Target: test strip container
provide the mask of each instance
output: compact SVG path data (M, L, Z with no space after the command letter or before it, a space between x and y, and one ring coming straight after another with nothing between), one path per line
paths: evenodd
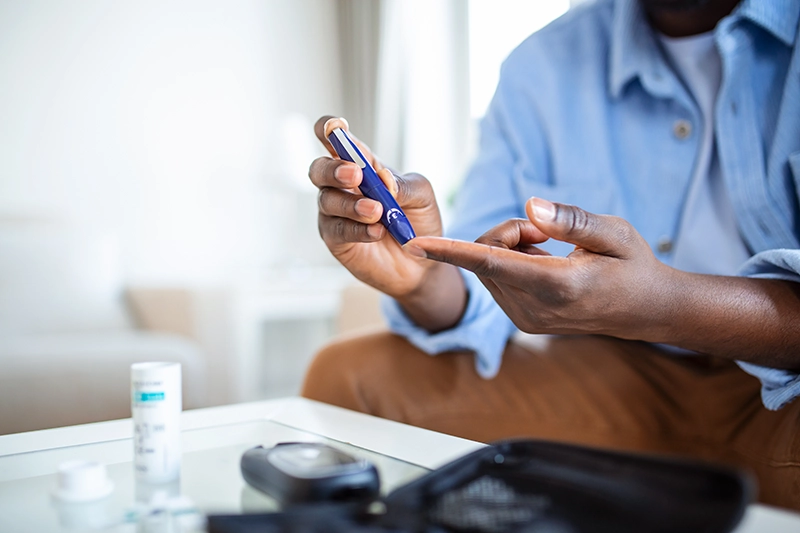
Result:
M181 367L180 363L164 362L134 363L131 367L131 382L134 453L134 467L137 479L151 483L164 483L176 480L180 474L181 447L180 442L180 415L182 410L181 383Z

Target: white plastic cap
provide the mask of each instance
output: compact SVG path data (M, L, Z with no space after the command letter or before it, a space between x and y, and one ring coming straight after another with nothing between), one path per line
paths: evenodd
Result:
M110 494L114 487L113 482L108 478L105 465L94 461L80 460L62 462L58 468L58 474L57 485L52 494L59 499L72 502L80 502L100 499Z

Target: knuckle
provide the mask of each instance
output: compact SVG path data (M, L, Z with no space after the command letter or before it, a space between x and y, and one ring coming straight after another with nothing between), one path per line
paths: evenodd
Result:
M334 234L340 239L338 240L347 241L347 236L352 232L348 226L347 221L344 219L338 217L334 219Z
M593 232L596 224L595 217L584 210L575 206L558 206L558 215L562 216L566 218L567 236L584 235Z
M495 278L501 271L502 265L496 253L496 248L490 247L487 253L482 256L475 266L474 271L477 275L489 278Z
M398 198L408 198L411 194L413 190L413 181L412 176L408 174L401 176L393 173L397 184L398 190Z
M612 231L617 242L625 246L633 244L637 239L639 234L638 233L629 222L620 217L614 216L609 216L610 224L613 229Z
M572 304L580 300L583 293L583 283L581 279L573 275L555 275L549 279L541 281L538 288L539 298L549 306L554 308L558 308Z
M490 245L497 241L493 233L494 229L485 233L479 237L474 241L479 244Z
M348 221L339 217L334 217L320 214L318 218L318 225L320 234L326 244L333 245L347 241L347 235L350 233Z
M350 218L356 216L354 204L355 200L348 195L337 189L325 187L321 189L318 195L318 207L321 213L331 216L346 216Z
M475 242L481 244L508 249L519 244L519 237L522 232L520 227L528 221L522 219L516 218L502 222L479 237Z
M329 246L334 243L334 238L335 236L332 230L332 218L320 213L318 216L318 230L319 234L323 241Z
M314 185L321 188L329 185L335 183L334 172L340 163L332 158L324 156L313 160L309 168L308 176Z
M398 198L403 200L404 202L417 203L429 198L433 195L433 187L430 181L422 175L417 173L409 173L401 176L395 175L398 186Z
M579 300L583 292L583 285L580 279L575 276L565 276L560 281L560 288L559 293L562 303L573 303Z
M330 188L320 188L318 195L318 208L319 212L325 215L329 215L328 204L328 198L330 194Z
M418 190L424 192L432 192L433 188L432 183L424 176L420 174L416 173L411 173L407 175L410 177L410 183Z
M367 225L363 224L347 219L339 217L334 217L332 231L337 241L349 243L366 242L374 240L369 234Z
M333 217L320 214L318 217L318 229L319 233L326 245L330 248L346 243L370 242L377 239L369 235L368 226L351 220L339 217Z
M308 171L308 175L312 180L321 173L323 165L324 167L330 158L324 157L320 157L313 160L310 165Z
M370 231L371 225L355 222L351 224L352 232L352 237L351 242L374 242L380 240L383 234L382 229L381 231L382 226L378 225L377 229L372 232Z

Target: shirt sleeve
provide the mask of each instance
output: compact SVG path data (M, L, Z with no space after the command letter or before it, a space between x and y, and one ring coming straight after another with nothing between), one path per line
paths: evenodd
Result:
M745 362L737 361L738 365L746 372L758 378L762 384L761 394L763 403L767 409L777 410L789 403L800 395L800 373L787 370L771 368ZM777 279L800 283L800 250L781 249L765 251L754 256L743 265L740 271L741 275L749 277L769 279Z
M481 377L489 379L498 373L502 360L502 355L508 339L516 329L513 323L496 303L489 292L472 273L461 270L469 295L467 309L458 325L450 329L433 334L418 326L406 315L396 301L386 296L382 300L382 307L390 328L394 332L405 337L419 349L431 355L452 351L470 351L474 353L476 370Z

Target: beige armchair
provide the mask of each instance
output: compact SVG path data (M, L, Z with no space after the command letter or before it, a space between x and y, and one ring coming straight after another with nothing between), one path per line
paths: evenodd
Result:
M76 228L52 219L0 216L0 434L5 434L130 416L130 364L143 361L173 361L182 363L184 409L225 402L228 384L221 360L225 312L224 295L221 291L190 291L170 289L145 289L125 290L116 260L117 253L112 241L94 231Z
M181 363L183 374L183 409L203 407L221 399L222 390L212 390L208 388L209 376L216 364L209 360L214 345L203 345L204 339L194 335L199 330L194 316L202 312L203 302L209 295L193 294L189 291L166 289L129 290L128 294L137 326L129 329L46 333L6 336L0 340L0 434L4 434L130 417L130 387L129 368L132 363L146 361L172 361ZM215 375L215 381L220 382L220 375Z
M375 289L361 282L355 281L342 289L341 302L337 318L337 333L341 335L354 335L387 328L387 324L380 310L380 303L381 293Z

